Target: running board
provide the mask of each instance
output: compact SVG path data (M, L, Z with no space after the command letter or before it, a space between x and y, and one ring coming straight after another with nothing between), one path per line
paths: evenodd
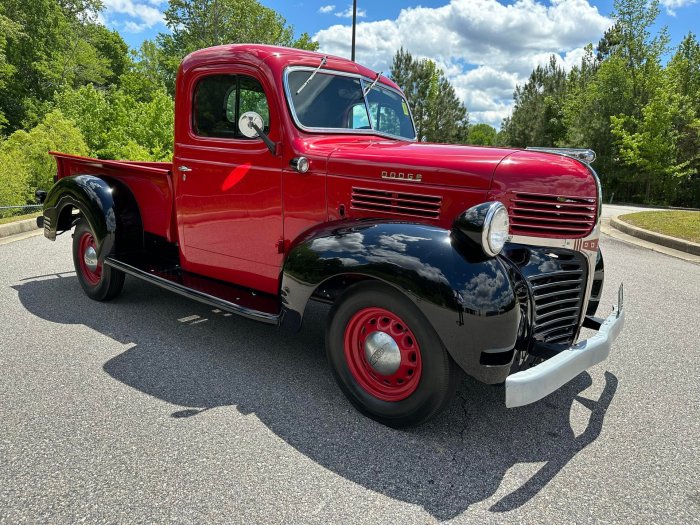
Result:
M256 292L227 283L211 279L184 271L177 266L161 266L131 257L127 261L111 256L105 259L104 264L118 270L189 298L231 313L250 319L268 324L278 325L280 321L279 304L276 298L260 292Z

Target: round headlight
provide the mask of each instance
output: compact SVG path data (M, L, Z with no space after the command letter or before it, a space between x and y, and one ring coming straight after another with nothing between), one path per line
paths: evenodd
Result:
M504 205L499 202L494 202L489 209L485 218L482 236L482 246L486 254L490 256L494 256L500 253L508 239L509 231L509 220L508 213Z

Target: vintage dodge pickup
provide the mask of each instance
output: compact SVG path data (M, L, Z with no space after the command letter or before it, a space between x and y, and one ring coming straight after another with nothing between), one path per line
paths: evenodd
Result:
M511 408L538 401L607 356L624 323L621 287L618 305L606 319L593 317L600 300L604 268L598 245L601 204L601 184L590 164L595 154L585 150L546 151L428 144L418 140L407 100L392 80L346 59L286 48L257 45L227 45L197 51L184 59L177 75L173 163L109 161L53 153L59 169L49 192L37 192L45 204L39 222L47 239L73 229L73 259L80 284L90 298L104 302L120 294L126 273L225 311L294 331L300 329L308 301L331 303L326 332L326 350L330 367L345 396L364 414L396 428L425 422L448 405L464 372L484 383L505 385L505 404ZM592 338L577 342L582 326L598 330Z

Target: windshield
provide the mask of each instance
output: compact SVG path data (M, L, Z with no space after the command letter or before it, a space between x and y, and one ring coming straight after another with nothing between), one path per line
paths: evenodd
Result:
M287 94L297 123L304 128L324 130L358 130L366 132L376 132L410 140L414 140L416 136L408 105L400 94L379 84L375 85L364 98L363 91L372 83L359 78L321 71L299 92L299 88L307 81L312 69L289 70L287 78L288 86Z

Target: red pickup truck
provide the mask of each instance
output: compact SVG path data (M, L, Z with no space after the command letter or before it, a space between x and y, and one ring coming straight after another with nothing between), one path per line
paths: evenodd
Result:
M293 49L260 45L227 45L197 51L184 59L177 75L174 158L172 164L100 160L54 153L58 167L55 185L44 196L42 224L48 239L73 228L73 257L78 278L87 296L103 302L120 294L126 273L228 312L298 331L310 299L331 304L326 333L327 359L340 387L357 409L381 422L396 427L422 423L449 404L463 371L484 383L505 384L505 404L511 408L540 400L589 367L605 359L624 322L621 302L606 319L593 318L600 299L604 268L598 245L601 187L586 150L538 151L421 143L403 93L390 79L346 59ZM576 342L583 326L599 331L591 339Z

